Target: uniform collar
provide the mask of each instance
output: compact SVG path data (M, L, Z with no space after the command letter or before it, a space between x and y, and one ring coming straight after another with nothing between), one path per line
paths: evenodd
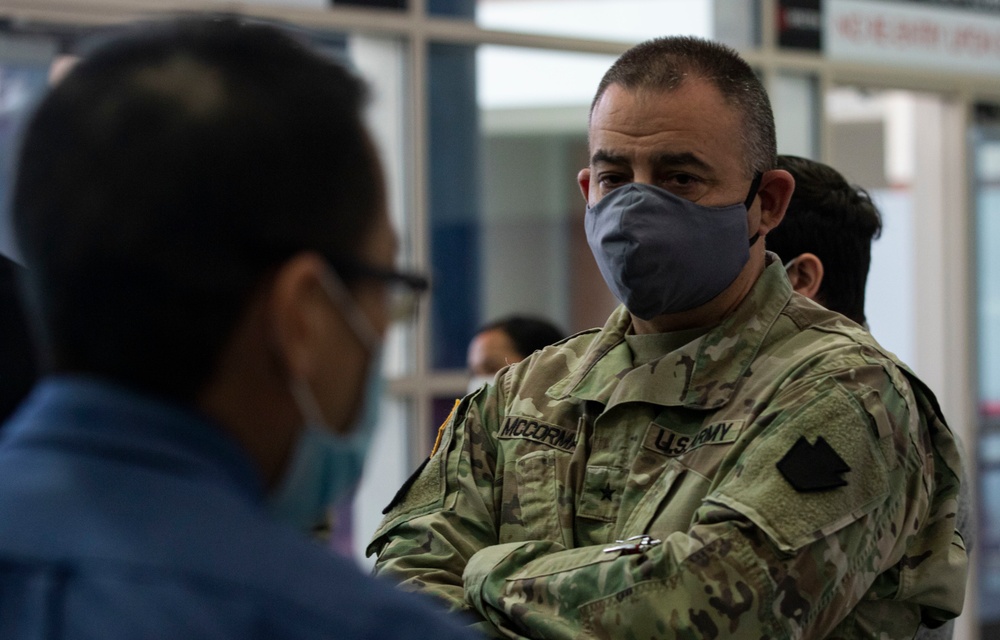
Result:
M744 377L772 326L787 304L793 291L779 259L769 252L765 270L744 299L730 315L700 338L645 365L633 366L631 351L623 338L631 325L631 317L623 305L616 309L570 375L551 386L546 394L556 399L575 398L600 402L609 407L623 402L640 401L666 406L681 406L698 409L717 409L729 401L740 379Z

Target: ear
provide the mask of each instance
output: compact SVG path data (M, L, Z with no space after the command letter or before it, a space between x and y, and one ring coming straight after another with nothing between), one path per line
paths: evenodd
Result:
M322 258L314 253L306 252L295 256L282 265L274 276L268 297L267 314L272 333L271 337L281 365L292 379L308 378L315 373L320 341L329 338L330 304L323 292L321 281L327 267Z
M813 253L803 253L797 257L787 270L792 287L795 291L813 300L818 302L817 297L824 275L824 269L822 261Z
M758 231L761 235L765 235L779 224L783 218L794 189L794 178L788 171L775 169L768 171L763 174L758 192L761 215Z
M580 170L577 176L577 181L584 199L589 204L590 173L590 168L585 168Z

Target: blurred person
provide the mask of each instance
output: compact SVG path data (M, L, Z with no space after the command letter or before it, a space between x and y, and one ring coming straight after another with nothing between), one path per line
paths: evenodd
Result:
M795 178L795 188L782 223L767 236L768 247L780 257L795 291L867 328L865 309L866 284L871 260L871 243L880 236L882 229L881 215L868 193L862 188L851 184L835 169L825 164L796 156L778 155L777 166L789 172ZM956 528L962 536L967 551L971 552L974 534L970 485L963 473L956 516ZM949 621L935 630L922 626L915 637L919 640L945 640L953 636L954 621Z
M87 56L46 96L29 122L18 161L12 206L15 230L27 269L25 287L45 374L5 428L0 459L0 638L461 638L468 634L431 605L363 575L354 564L323 549L300 530L323 520L329 506L357 480L371 434L381 374L378 357L399 284L412 296L427 284L420 277L395 271L396 240L388 219L380 161L361 119L365 87L353 75L272 27L208 18L144 26Z
M962 470L957 445L928 388L856 324L793 293L781 261L764 247L765 238L781 221L794 187L792 175L776 167L774 120L766 93L752 69L729 47L696 38L670 37L643 42L620 56L600 82L591 109L589 128L590 165L579 172L588 241L608 286L622 303L602 328L583 332L512 365L460 403L445 427L430 459L394 500L367 550L378 554L375 572L480 617L476 625L494 637L573 638L739 637L743 638L912 637L921 622L937 626L961 612L968 559L953 519Z
M16 280L22 269L18 264L0 254L0 427L26 396L34 383L37 374L26 321L18 294Z
M468 347L467 364L470 375L469 392L474 391L484 384L492 381L496 373L505 366L521 361L535 351L559 341L565 337L562 331L552 323L544 319L519 315L511 315L489 322L478 329Z
M32 350L27 323L17 289L18 274L24 270L18 263L0 254L0 427L4 423L29 392L37 377L37 368ZM50 65L48 78L49 84L54 84L63 78L78 60L78 56L58 55Z

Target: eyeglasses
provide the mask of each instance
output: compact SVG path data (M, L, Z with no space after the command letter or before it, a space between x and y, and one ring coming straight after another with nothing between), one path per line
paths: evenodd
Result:
M404 272L353 261L339 261L331 263L332 268L346 280L359 279L368 279L380 281L387 286L389 299L388 304L390 318L394 321L403 321L412 318L419 304L420 297L428 290L430 285L429 281L425 276L410 272Z

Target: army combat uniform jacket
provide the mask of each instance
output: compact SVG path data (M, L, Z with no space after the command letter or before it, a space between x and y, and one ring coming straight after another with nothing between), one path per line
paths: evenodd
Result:
M495 636L542 638L911 638L920 622L933 626L961 612L968 558L954 522L961 464L956 442L927 388L858 326L792 292L779 262L774 259L735 312L705 334L679 345L664 344L660 353L636 355L631 345L629 313L620 306L602 329L576 335L500 372L495 382L462 400L444 427L433 454L395 500L368 550L379 554L375 573L391 576L405 588L433 594L481 617L480 627Z

